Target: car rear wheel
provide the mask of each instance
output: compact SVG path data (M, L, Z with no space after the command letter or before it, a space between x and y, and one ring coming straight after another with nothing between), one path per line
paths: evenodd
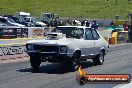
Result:
M95 66L96 65L102 65L104 61L104 53L105 52L101 51L100 52L96 57L92 59Z
M41 59L36 57L30 57L30 61L31 65L33 68L33 69L37 70L40 66L41 62Z

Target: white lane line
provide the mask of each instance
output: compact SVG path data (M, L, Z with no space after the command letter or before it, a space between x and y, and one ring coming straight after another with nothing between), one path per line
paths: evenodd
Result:
M29 69L33 68L31 67L32 66L28 67L17 69L15 70L18 71L28 69Z
M131 78L131 82L127 84L120 84L112 88L132 88L132 80Z

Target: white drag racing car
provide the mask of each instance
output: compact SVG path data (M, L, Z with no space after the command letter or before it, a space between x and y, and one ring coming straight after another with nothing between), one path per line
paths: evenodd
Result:
M42 39L38 40L31 40L26 43L27 53L30 57L30 62L32 67L35 69L39 68L40 65L42 61L54 62L61 63L66 63L67 66L74 67L76 63L77 65L81 60L85 61L88 59L92 59L94 64L97 65L102 65L104 61L104 57L105 55L108 51L109 45L105 40L97 31L92 28L83 26L59 26L55 28L51 31L51 33L46 34L48 35L47 38Z

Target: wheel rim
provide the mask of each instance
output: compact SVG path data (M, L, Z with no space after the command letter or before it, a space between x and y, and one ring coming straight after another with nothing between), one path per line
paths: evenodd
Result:
M74 54L74 59L77 59L77 61L80 57L81 56L77 53Z

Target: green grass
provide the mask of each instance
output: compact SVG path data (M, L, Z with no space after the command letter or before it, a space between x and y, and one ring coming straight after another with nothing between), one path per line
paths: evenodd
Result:
M29 12L33 15L31 16L41 16L42 11L43 12L47 12L56 13L61 17L79 18L98 18L105 18L109 19L110 18L114 18L115 15L118 15L122 18L120 19L125 19L128 13L132 13L132 3L130 4L128 4L128 0L118 0L118 4L116 6L116 0L111 0L107 1L103 0L0 0L0 14L13 14L13 15L17 12L24 11Z

